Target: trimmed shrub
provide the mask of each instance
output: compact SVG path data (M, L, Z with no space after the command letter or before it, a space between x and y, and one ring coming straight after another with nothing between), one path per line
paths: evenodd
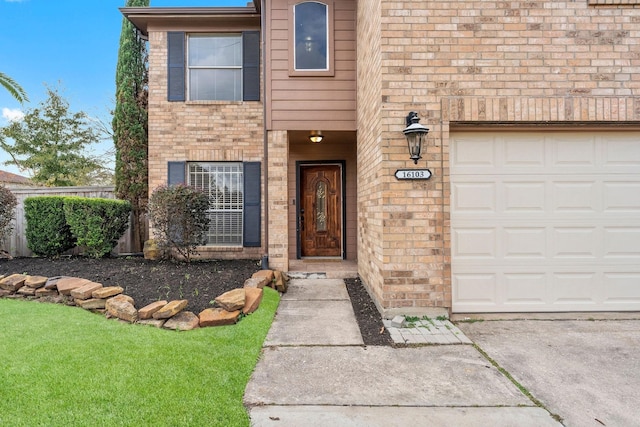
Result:
M131 205L128 201L100 198L64 197L64 212L67 223L79 246L83 247L85 254L98 259L108 254L116 245L118 240L127 229L129 222L129 215L131 211Z
M15 219L15 209L17 205L17 200L13 193L8 189L0 184L0 245L7 238L13 229L12 221Z
M24 204L25 216L27 223L26 232L27 244L28 248L36 254L50 257L54 256L58 256L75 246L76 242L65 219L64 208L64 201L65 197L59 196L39 196L26 198Z
M193 255L197 255L196 247L205 243L209 220L207 216L208 204L208 197L202 192L186 185L177 185L173 186L161 186L155 189L151 196L149 203L149 216L154 228L154 233L158 245L169 253L174 249L189 263Z

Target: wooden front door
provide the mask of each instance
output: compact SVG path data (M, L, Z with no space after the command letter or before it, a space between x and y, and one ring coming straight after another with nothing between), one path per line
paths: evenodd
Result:
M301 243L301 256L306 257L337 257L342 256L342 188L341 165L324 165L300 166L300 201L299 224Z

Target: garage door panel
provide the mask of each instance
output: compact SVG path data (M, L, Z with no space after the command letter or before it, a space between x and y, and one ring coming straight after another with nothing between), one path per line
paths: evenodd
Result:
M615 272L609 273L604 273L606 291L606 295L603 302L606 304L618 305L623 304L640 304L640 272Z
M503 184L504 213L510 213L535 212L544 213L546 204L545 197L545 192L546 183L543 181L528 182L520 181L510 181Z
M545 273L505 273L504 277L506 294L504 304L508 305L525 304L543 305L547 303L545 299L548 293L546 288L547 280Z
M640 213L640 181L636 182L631 182L632 177L627 181L607 181L603 183L604 197L604 210L613 213L625 212L632 213Z
M618 258L635 258L640 266L640 227L616 227L604 227L603 231L604 235L603 255L605 259Z
M597 251L597 227L557 227L553 229L552 237L553 247L551 255L552 258L583 258L594 259L598 256Z
M640 132L594 132L524 132L482 133L476 146L474 133L452 133L451 139L451 211L453 310L457 312L640 310ZM461 134L463 143L458 145Z
M463 259L495 259L497 251L496 248L496 228L457 228L453 237L456 242L456 257Z
M594 272L557 272L552 275L551 289L552 299L552 304L559 305L559 304L566 305L585 305L585 309L588 309L587 306L596 304L596 296L594 291L597 286L597 280L598 275Z
M489 182L460 182L455 184L455 191L451 192L456 196L452 199L452 203L457 211L469 213L479 213L480 212L484 214L494 212L496 208L496 184Z
M452 278L452 290L456 298L460 303L471 307L478 306L483 307L496 305L497 300L496 295L496 275L491 273L475 273L467 274L461 273Z
M479 168L484 169L490 169L495 167L495 154L496 144L493 136L488 134L483 137L482 135L475 135L462 136L458 139L455 147L452 147L451 154L452 161L454 161L457 167L462 169L471 167L475 169Z
M637 135L630 135L618 137L615 142L603 141L603 154L602 158L603 166L609 170L619 173L637 172L640 168L640 145L638 141Z
M504 258L521 260L526 259L544 259L547 245L547 230L543 227L505 227L503 232L504 240Z
M502 160L498 166L518 168L526 167L537 168L543 168L545 164L546 152L544 140L537 138L529 138L521 140L504 141L500 146L499 153L504 153Z
M559 133L557 134L550 134L546 139L551 146L552 154L552 159L551 163L552 167L565 170L569 167L577 167L578 169L593 168L597 163L597 158L596 137L579 133Z
M598 183L592 180L587 181L551 181L553 196L553 210L557 212L586 213L592 213L598 211L600 189Z

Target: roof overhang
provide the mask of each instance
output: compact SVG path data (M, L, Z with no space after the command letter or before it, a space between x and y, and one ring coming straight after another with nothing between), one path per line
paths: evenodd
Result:
M259 0L255 0L253 6L241 7L124 7L119 9L124 16L144 35L148 35L149 28L178 29L217 27L231 28L236 27L260 27Z

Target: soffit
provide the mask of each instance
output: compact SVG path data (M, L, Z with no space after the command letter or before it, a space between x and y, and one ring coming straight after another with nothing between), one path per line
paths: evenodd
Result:
M148 35L149 28L156 29L172 30L207 29L218 28L222 29L231 28L260 28L260 13L253 7L231 7L227 8L195 7L186 8L172 7L139 7L129 8L125 7L119 9L124 16L143 34Z

